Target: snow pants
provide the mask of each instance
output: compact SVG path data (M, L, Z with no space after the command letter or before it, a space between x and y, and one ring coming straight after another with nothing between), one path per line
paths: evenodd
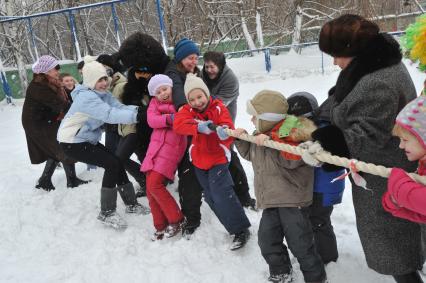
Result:
M326 264L332 261L336 262L338 258L338 253L336 237L333 228L331 221L331 215L333 210L333 206L323 206L323 194L314 192L313 197L313 202L309 208L309 219L311 223L314 235L314 239L316 248L324 264Z
M313 234L307 211L303 208L293 207L280 207L278 208L268 208L263 210L262 217L260 221L258 233L258 244L261 250L261 253L268 265L271 274L278 274L289 273L292 268L287 246L282 242L285 239L290 250L297 259L304 277L305 282L321 282L326 276L324 265L315 248Z
M205 200L218 218L229 234L235 234L247 229L251 225L240 202L236 196L233 187L233 182L228 168L228 164L221 164L215 166L208 170L204 170L194 167L197 178L203 189Z
M164 230L168 224L173 224L181 222L183 220L183 216L181 211L178 205L172 195L168 191L165 184L166 180L166 177L159 173L155 171L150 171L146 173L147 196L153 218L154 227L158 231Z
M145 174L140 171L140 164L139 164L130 158L133 153L135 153L141 163L145 157L146 152L142 151L138 146L139 142L138 136L136 133L132 133L125 136L121 137L118 143L115 153L120 159L126 171L140 184L145 184Z
M179 198L182 212L186 219L186 226L195 230L200 225L201 215L200 211L202 195L202 188L196 177L193 164L191 162L190 163L188 149L184 155L178 166L178 175L179 179L178 186Z
M129 180L127 176L124 168L119 158L113 153L106 149L103 145L99 143L95 145L87 142L82 143L60 143L66 155L78 161L90 164L92 164L105 169L102 182L102 187L112 188L129 183Z
M231 148L231 160L229 164L229 170L233 180L234 184L234 190L241 204L245 204L250 202L251 197L249 193L249 187L246 174L242 165L240 161L237 152Z

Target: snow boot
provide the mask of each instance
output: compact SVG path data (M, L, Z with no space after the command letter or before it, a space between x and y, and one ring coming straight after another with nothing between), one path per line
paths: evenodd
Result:
M398 275L393 275L395 282L400 283L423 283L423 280L421 279L420 274L416 271L406 274Z
M136 180L138 182L139 186L136 190L136 196L137 198L141 197L145 197L146 195L146 176L141 171L142 175L139 179L138 177Z
M176 235L181 231L182 227L182 222L177 222L179 223L170 224L167 226L164 234L166 238L170 238Z
M190 223L186 220L188 219L184 219L181 225L182 232L182 236L189 241L196 230L200 225L200 223Z
M68 188L72 188L77 187L82 184L86 184L90 182L91 181L80 180L76 175L75 166L74 162L73 164L69 164L63 163L63 167L66 175L67 181L67 186Z
M250 237L250 232L247 228L242 231L238 233L237 232L234 236L233 242L230 248L230 250L232 250L233 251L241 248L244 247Z
M275 283L289 283L293 282L293 280L292 269L289 273L277 274L271 274L268 279L268 281Z
M151 240L153 241L162 240L164 238L165 230L158 230L151 236Z
M117 230L123 230L127 228L127 223L116 211L117 188L113 188L101 187L101 211L98 216L97 219L101 221L104 225L109 226Z
M137 202L137 201L134 189L133 184L129 182L123 185L117 187L117 189L126 207L125 212L128 213L139 214L143 214L145 215L150 213L150 209L149 208L144 206Z
M58 162L52 159L48 159L46 162L42 175L39 179L35 187L38 189L42 189L46 191L49 191L56 190L51 181L51 178L57 166Z

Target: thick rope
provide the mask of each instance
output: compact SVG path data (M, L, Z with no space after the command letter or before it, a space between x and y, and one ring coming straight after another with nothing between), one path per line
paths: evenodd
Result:
M321 152L313 155L317 160L331 164L347 168L351 168L351 164L359 171L387 178L389 177L392 168L387 168L381 165L377 165L360 161L353 159L352 160L334 155L332 155L325 150ZM268 140L264 142L264 146L282 151L288 152L294 154L301 156L305 151L305 149L287 144L277 142L272 140ZM233 130L229 129L225 129L226 133L230 136L238 138L242 140L248 141L255 144L255 137L251 135L245 134L238 136L235 135ZM412 173L408 173L411 178L420 183L426 185L426 176L422 176Z

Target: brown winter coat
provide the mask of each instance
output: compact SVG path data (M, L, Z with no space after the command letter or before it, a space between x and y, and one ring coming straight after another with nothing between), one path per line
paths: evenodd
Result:
M62 90L55 86L49 83L44 74L39 74L34 76L26 92L26 96L22 113L22 122L25 132L30 159L32 164L38 164L43 162L50 158L59 161L64 161L69 162L63 152L58 143L56 138L58 129L60 124L60 119L69 107L69 103L61 94Z
M312 202L313 194L314 168L306 164L301 160L287 160L282 156L280 151L245 141L236 139L235 144L241 156L245 159L252 162L254 174L254 186L257 205L261 209L281 207L304 207L309 206ZM310 128L309 131L315 130Z

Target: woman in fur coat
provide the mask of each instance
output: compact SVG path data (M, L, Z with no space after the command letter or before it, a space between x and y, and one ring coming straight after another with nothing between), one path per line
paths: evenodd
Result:
M322 51L334 57L334 63L342 69L335 86L329 91L332 97L331 108L331 125L318 129L312 134L313 138L319 141L325 150L329 151L333 154L389 167L399 167L409 172L415 170L416 164L407 161L402 150L398 148L399 140L391 134L396 115L407 103L416 97L416 92L409 74L401 60L402 56L398 44L391 36L379 32L379 28L376 24L356 15L344 15L325 24L320 33L319 46ZM416 271L422 267L420 231L419 225L408 221L396 218L385 212L381 206L381 198L386 189L386 179L371 174L361 173L367 182L368 191L358 186L351 180L354 206L358 231L368 266L379 273L393 276L396 282L422 282Z

